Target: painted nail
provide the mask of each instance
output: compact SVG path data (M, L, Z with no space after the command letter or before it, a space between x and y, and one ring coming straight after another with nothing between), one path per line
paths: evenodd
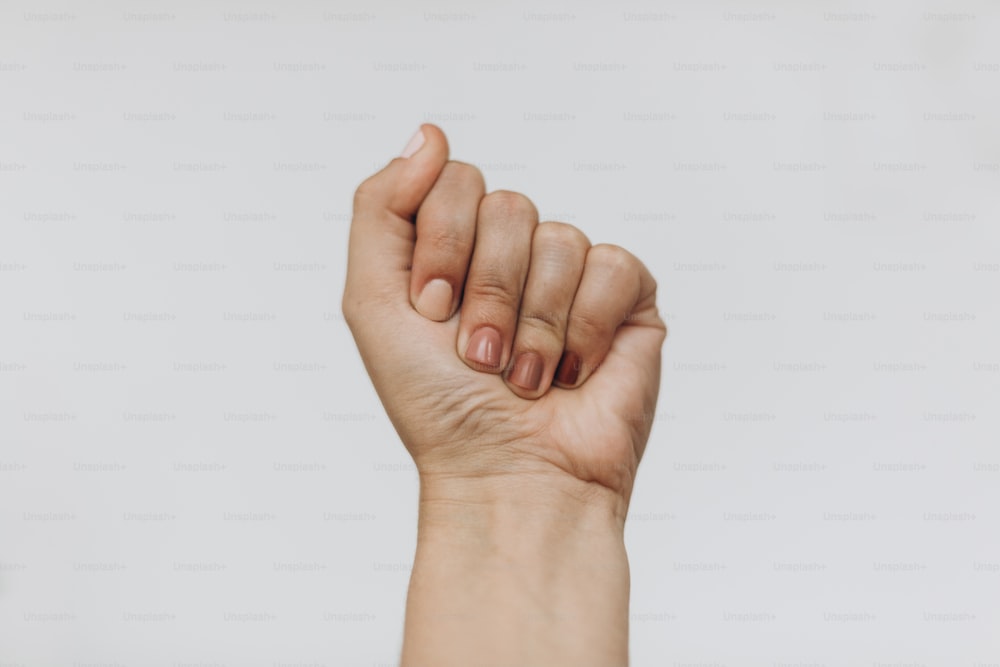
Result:
M425 137L422 130L418 130L409 141L402 153L400 157L407 158L412 156L422 147L425 142Z
M556 375L556 380L560 383L568 386L572 386L577 382L579 375L581 363L579 355L574 352L569 351L565 351L562 356Z
M526 352L519 355L509 376L509 381L517 386L529 391L534 391L538 389L540 383L543 366L543 362L541 358L537 353L531 352Z
M421 292L415 304L415 309L428 319L436 321L445 321L451 313L453 296L452 286L446 281L438 277L428 282Z
M492 327L484 326L476 330L470 338L465 355L468 360L494 369L500 365L501 353L501 338L499 332Z

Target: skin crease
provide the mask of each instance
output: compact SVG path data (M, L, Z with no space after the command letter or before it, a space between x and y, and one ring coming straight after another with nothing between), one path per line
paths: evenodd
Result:
M355 193L347 278L341 306L374 387L420 475L421 502L418 550L410 587L403 665L495 664L470 661L488 646L497 664L622 665L627 662L628 571L621 534L637 468L648 438L659 389L661 349L667 330L656 308L655 282L637 258L617 247L594 245L586 255L588 271L594 266L590 290L614 289L604 315L616 324L602 334L611 342L606 356L582 370L580 383L571 388L547 384L556 370L550 363L542 395L525 398L505 380L511 365L491 372L475 368L458 355L462 308L442 323L425 318L412 305L422 285L410 285L422 267L413 267L417 212L448 160L448 144L439 127L423 124L424 141L413 156L393 159L383 170L364 181ZM442 610L452 610L439 622L428 621ZM545 563L560 554L559 570ZM590 625L593 638L580 640ZM525 608L537 611L526 621Z

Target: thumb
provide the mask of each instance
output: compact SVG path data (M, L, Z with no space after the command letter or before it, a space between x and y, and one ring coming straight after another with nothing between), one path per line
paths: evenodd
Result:
M429 192L448 159L448 143L443 131L433 124L423 124L407 145L400 157L395 158L385 167L362 182L355 192L349 246L347 279L344 297L344 311L372 301L380 303L397 302L409 305L409 275L415 238L414 222L417 210Z

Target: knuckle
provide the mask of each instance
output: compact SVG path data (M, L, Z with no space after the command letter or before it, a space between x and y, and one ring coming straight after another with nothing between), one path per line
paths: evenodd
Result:
M377 185L377 174L373 174L362 181L356 188L354 193L355 199L369 197L376 191Z
M466 299L498 305L514 310L520 298L520 291L517 285L508 279L490 271L478 274L470 280L465 289Z
M589 240L583 232L574 226L566 223L551 221L547 221L539 224L534 233L534 242L543 245L550 245L560 247L577 247L585 249L589 247Z
M485 180L481 171L476 167L468 163L457 161L450 161L445 166L443 170L442 176L450 181L463 185L481 190L485 190Z
M480 210L504 219L537 219L537 211L531 200L521 193L505 190L498 190L485 195L481 203Z
M620 246L609 244L598 244L590 248L587 258L588 262L605 268L617 274L627 273L638 269L638 259L628 251Z
M360 184L354 192L353 199L353 208L355 212L362 210L372 205L377 197L377 189L371 178L369 178Z
M596 314L588 311L571 312L569 323L569 327L579 339L587 341L598 340L609 338L614 334L614 328L610 322Z
M433 228L426 232L424 238L429 244L435 253L448 255L453 254L460 254L465 255L472 246L472 239L462 232L456 215L452 213L444 213L443 219L439 218Z
M520 318L519 328L524 327L541 333L544 335L558 340L561 345L566 325L566 317L563 313L535 309L528 311L521 311Z

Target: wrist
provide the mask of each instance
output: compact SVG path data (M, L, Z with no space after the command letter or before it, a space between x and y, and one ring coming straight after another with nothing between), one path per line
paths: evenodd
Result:
M494 531L515 531L521 540L535 532L542 533L539 537L551 538L553 532L569 535L582 532L592 534L598 533L622 538L628 503L619 493L600 484L581 480L561 471L521 472L469 477L422 473L420 477L420 532L442 528L451 531L471 530L479 532L486 527Z
M486 654L506 664L515 664L522 651L539 658L538 664L590 666L625 665L627 658L629 571L623 536L625 501L615 491L555 472L551 474L495 476L478 478L445 478L422 475L418 538L407 609L407 628L404 644L404 665L439 664L467 665ZM517 637L515 644L501 637Z

